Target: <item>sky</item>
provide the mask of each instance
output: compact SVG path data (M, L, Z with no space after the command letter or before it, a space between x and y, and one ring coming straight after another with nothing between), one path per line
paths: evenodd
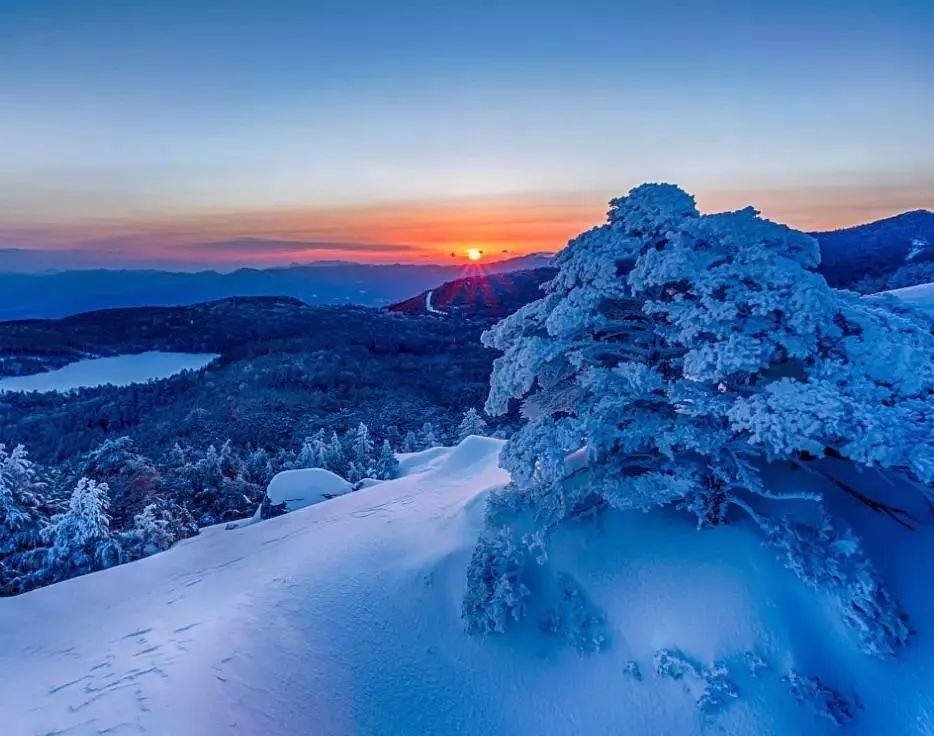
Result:
M644 181L672 181L695 194L703 211L755 206L769 217L807 230L856 224L910 209L934 206L934 4L928 0L645 1L433 2L178 0L0 0L0 248L84 250L143 261L267 263L336 258L368 261L445 262L476 246L491 254L557 250L574 234L603 220L607 201Z

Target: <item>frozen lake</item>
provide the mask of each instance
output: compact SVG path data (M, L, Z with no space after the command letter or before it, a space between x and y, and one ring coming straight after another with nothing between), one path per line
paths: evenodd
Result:
M29 392L67 391L79 388L107 385L123 386L166 378L185 370L198 370L218 356L214 354L198 354L151 351L137 354L82 360L67 365L59 369L37 374L0 379L0 391Z

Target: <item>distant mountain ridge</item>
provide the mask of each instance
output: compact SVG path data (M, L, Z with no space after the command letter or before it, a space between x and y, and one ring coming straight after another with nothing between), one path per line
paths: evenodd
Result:
M385 306L468 272L464 265L391 265L331 262L324 264L258 269L245 268L224 274L214 271L189 273L152 270L82 270L45 274L20 274L0 273L0 320L59 317L108 308L143 306L179 306L240 296L289 296L312 305L356 304L363 306ZM549 262L547 254L532 254L485 264L484 269L491 274L531 268Z
M555 276L556 269L547 267L498 274L478 273L467 277L446 282L438 287L424 291L411 298L390 306L388 310L402 313L425 315L435 314L490 318L502 318L542 296L541 285Z
M915 210L866 224L833 231L811 233L820 243L822 259L820 270L831 285L840 288L850 288L865 293L909 286L934 280L934 212L927 210Z

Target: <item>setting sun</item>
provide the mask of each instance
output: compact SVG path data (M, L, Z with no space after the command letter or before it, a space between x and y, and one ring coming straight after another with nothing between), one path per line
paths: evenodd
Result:
M468 248L466 252L468 259L472 261L477 261L481 259L483 251L477 248Z

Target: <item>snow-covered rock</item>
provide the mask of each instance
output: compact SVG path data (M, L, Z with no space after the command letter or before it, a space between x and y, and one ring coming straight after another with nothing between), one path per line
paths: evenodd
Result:
M232 530L214 526L162 554L0 601L0 732L5 736L120 734L328 736L345 734L590 735L709 734L922 734L934 730L934 599L924 583L924 570L897 561L931 559L934 549L927 529L911 534L865 508L848 507L916 624L919 633L895 660L867 658L825 598L808 590L742 522L699 533L685 516L663 510L649 515L611 511L561 527L551 542L549 564L566 593L562 606L534 612L515 630L497 637L467 636L460 615L468 563L483 525L485 495L509 480L497 463L502 441L470 436L459 445L400 456L401 477L273 519Z
M267 489L267 496L273 505L285 504L287 510L294 511L349 492L352 488L352 484L333 472L320 468L286 470L275 475L270 482Z

